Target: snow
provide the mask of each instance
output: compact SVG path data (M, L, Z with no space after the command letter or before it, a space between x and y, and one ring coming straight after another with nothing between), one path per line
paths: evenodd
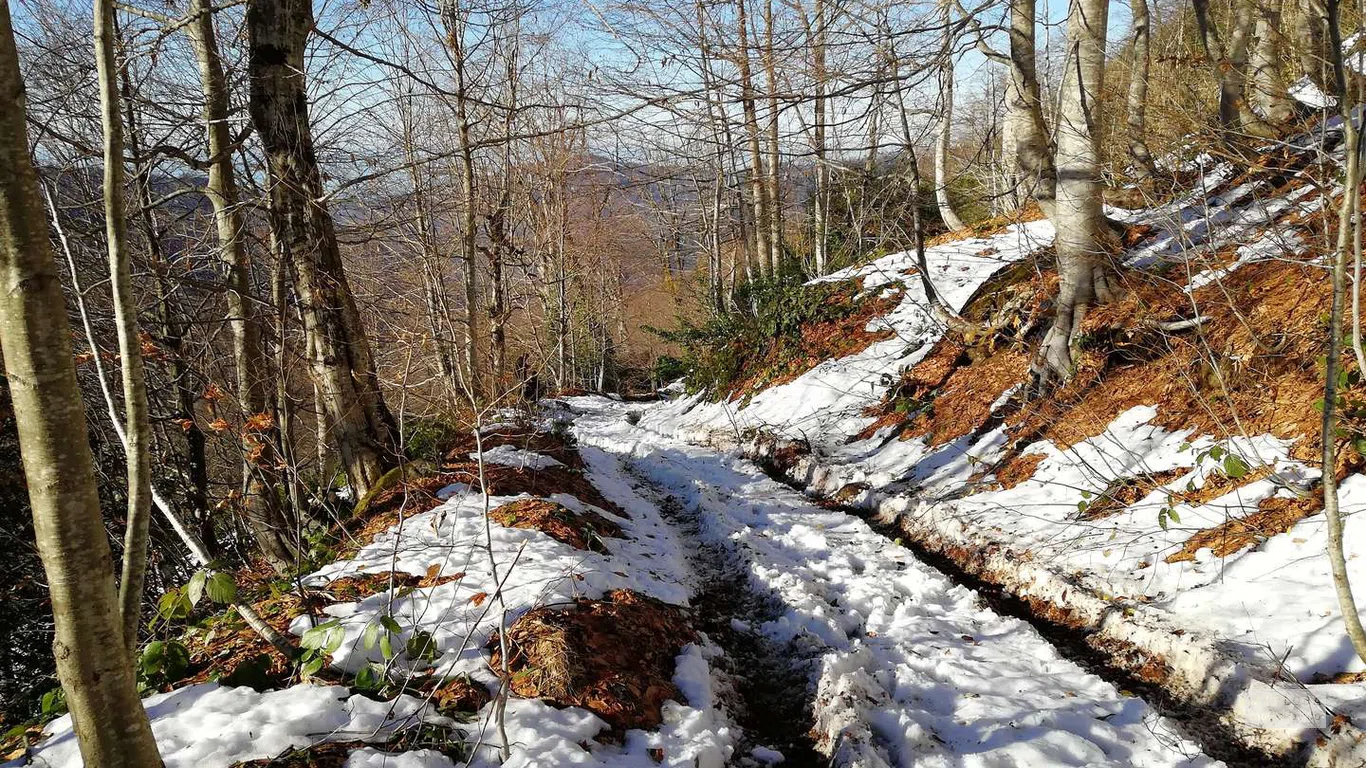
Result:
M151 696L144 701L166 768L225 768L239 761L273 757L288 750L328 741L386 741L400 729L424 722L447 726L454 725L449 719L435 715L422 700L404 694L393 702L378 702L359 695L351 695L345 687L303 684L282 690L259 693L247 687L222 687L212 682ZM80 766L81 761L69 714L53 721L46 729L52 736L34 748L32 766ZM413 765L440 765L436 763L407 763Z
M1324 109L1336 106L1337 98L1324 93L1307 75L1299 78L1288 87L1288 93L1291 98L1309 107L1316 109Z
M511 445L501 445L483 450L483 459L486 463L537 470L563 466L561 462L549 456L544 455L521 449ZM476 461L479 457L478 452L470 452L469 458Z
M868 330L890 329L895 336L848 357L825 361L792 382L757 393L741 408L730 402L711 403L700 395L678 400L669 408L647 411L644 417L669 432L662 422L688 427L693 438L705 440L717 432L737 438L747 429L758 427L786 437L816 441L825 435L857 432L870 421L861 411L880 400L889 382L904 368L914 365L944 329L928 307L916 268L913 251L884 256L864 266L842 270L811 282L832 282L862 278L865 293L899 283L906 290L901 302L887 317L872 320ZM992 237L966 239L927 249L927 266L941 300L953 308L962 308L981 284L1001 268L1051 244L1054 230L1047 220L1011 226L1005 233Z
M601 398L573 398L568 403L580 414L575 430L582 442L628 456L635 472L700 514L705 542L729 547L747 559L753 585L779 600L782 615L758 629L773 641L788 646L796 657L810 659L816 691L817 728L839 764L917 766L1020 765L1198 766L1215 764L1140 700L1130 698L1065 659L1027 624L983 608L975 596L853 516L816 507L795 491L767 478L757 466L732 454L719 453L630 425L624 416L629 407Z
M442 489L449 498L435 509L406 518L361 548L353 557L334 562L303 578L308 585L319 588L340 577L394 571L416 575L464 575L439 586L379 593L361 600L328 605L320 617L299 616L289 628L298 636L323 621L338 620L345 637L330 661L334 667L352 674L368 664L380 665L394 681L429 672L445 677L465 674L494 691L498 687L484 648L490 633L536 606L600 597L613 588L633 589L673 604L687 605L690 595L682 544L654 506L636 495L613 457L586 447L582 452L593 485L632 516L628 519L594 508L623 527L625 538L606 540L609 555L576 550L540 532L486 524L484 497L462 484ZM690 643L678 656L675 683L687 701L665 703L662 727L654 732L629 731L622 745L595 741L607 724L588 711L571 707L558 709L537 700L510 699L504 718L511 759L502 763L493 705L485 706L475 722L461 726L433 714L420 699L405 695L392 702L375 701L338 686L299 685L264 693L209 684L187 687L145 700L166 765L206 768L275 755L322 741L387 741L399 728L427 721L451 729L451 738L477 745L470 767L592 766L627 768L657 766L650 750L663 750L665 766L720 768L734 751L738 733L719 703L707 658L720 650ZM54 721L31 764L56 768L81 764L68 717ZM348 767L435 768L453 764L439 753L420 750L394 755L367 748L351 753ZM397 653L387 664L378 644L368 648L363 635L386 616L402 628L391 644ZM541 455L493 449L484 458L531 467L556 466L560 463ZM431 632L437 654L433 660L409 658L403 648L417 632ZM550 498L577 511L588 506L572 496L554 493ZM489 508L524 497L491 497ZM499 569L495 580L489 550Z

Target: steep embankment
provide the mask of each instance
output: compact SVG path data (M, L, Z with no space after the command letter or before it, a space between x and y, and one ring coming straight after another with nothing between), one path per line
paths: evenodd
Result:
M1359 749L1353 717L1366 724L1366 697L1356 681L1365 668L1346 644L1324 551L1326 533L1317 504L1317 421L1328 292L1323 245L1337 197L1322 180L1335 178L1341 132L1329 124L1240 165L1203 156L1185 166L1189 192L1144 210L1110 212L1129 226L1117 263L1124 296L1086 317L1076 376L1044 401L1020 397L1031 352L1047 323L1052 229L1045 221L1016 225L999 234L940 243L926 253L931 277L942 296L981 329L970 338L948 335L925 306L911 254L896 254L825 279L861 281L865 297L903 288L898 307L868 326L891 334L855 354L821 363L788 383L717 402L696 395L644 413L642 427L692 440L743 446L810 491L875 513L921 546L1027 600L1038 614L1078 629L1113 662L1191 704L1218 708L1236 738L1274 755L1313 746L1316 761ZM1355 372L1347 378L1345 445L1337 474L1342 480L1350 569L1359 583L1366 577L1366 534L1366 487L1358 434L1366 389Z

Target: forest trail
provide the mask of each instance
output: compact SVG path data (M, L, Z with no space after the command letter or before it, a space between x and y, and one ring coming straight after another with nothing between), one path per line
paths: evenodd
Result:
M756 626L737 624L735 629L760 634L764 643L782 649L793 665L807 670L813 693L813 736L836 764L869 766L982 765L1204 766L1218 764L1141 699L1128 695L1069 660L1026 622L1000 615L982 604L981 598L848 513L819 507L795 490L767 477L759 466L739 457L688 444L635 426L627 416L633 407L601 398L575 398L575 432L581 443L618 455L641 483L638 492L678 504L689 524L679 529L695 546L725 553L726 562L742 566L750 594L768 600L775 616Z

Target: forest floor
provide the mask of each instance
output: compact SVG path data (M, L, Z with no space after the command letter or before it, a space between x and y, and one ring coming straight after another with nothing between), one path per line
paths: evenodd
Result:
M196 616L174 627L192 652L191 669L145 701L168 767L252 765L441 768L452 766L1041 766L1364 765L1365 668L1347 645L1330 583L1313 458L1326 273L1323 255L1342 131L1329 123L1244 162L1198 156L1180 168L1190 187L1144 210L1109 209L1128 229L1114 261L1123 297L1087 315L1076 376L1044 401L1021 398L1029 356L1046 326L1053 227L1040 219L938 239L924 256L940 298L988 333L969 338L948 334L924 297L913 253L893 254L825 278L873 307L854 347L824 359L741 373L746 391L635 403L597 396L563 397L481 428L482 455L470 440L451 449L443 463L372 498L299 579L274 584L239 573L239 587L264 617L303 641L308 675L271 660L264 646L229 616ZM1366 574L1366 378L1348 376L1342 479L1349 569L1359 584ZM10 765L79 766L70 718L59 718Z
M488 435L507 444L485 452L493 495L488 501L455 478L465 457L453 454L439 474L377 505L357 550L303 578L312 607L287 622L290 631L331 652L318 679L258 686L196 681L150 697L147 705L167 766L432 766L499 764L504 743L512 766L1015 765L1216 766L1185 727L1075 662L1026 622L995 611L975 592L937 570L854 514L821 506L736 454L693 445L634 425L645 406L592 396L564 399L536 427L491 425ZM27 765L72 766L80 764L68 718L61 718L29 753ZM373 664L389 685L362 687L357 674ZM438 485L435 505L419 502L416 488ZM500 678L509 680L512 693L499 717ZM500 633L506 633L510 675L503 671ZM599 503L589 504L559 489L573 486Z

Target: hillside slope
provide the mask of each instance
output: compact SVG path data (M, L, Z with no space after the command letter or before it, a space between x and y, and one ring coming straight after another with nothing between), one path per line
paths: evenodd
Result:
M971 339L949 334L926 308L912 254L895 254L824 279L860 280L867 296L901 285L906 295L896 309L868 326L891 329L893 336L849 357L825 361L791 382L732 401L692 395L644 413L640 425L670 436L747 448L795 483L839 503L872 511L916 541L1033 603L1040 614L1080 629L1124 666L1192 703L1218 704L1248 740L1280 752L1330 736L1354 718L1366 723L1366 698L1356 681L1366 669L1347 644L1331 582L1318 499L1317 435L1328 286L1323 244L1337 197L1318 180L1335 178L1341 131L1331 122L1239 164L1202 155L1182 168L1190 189L1165 203L1141 210L1109 210L1129 228L1116 262L1123 297L1087 315L1079 367L1068 385L1039 401L1022 397L1031 352L1044 329L1051 286L1051 227L1044 221L1016 225L999 234L942 243L927 250L930 276L946 301L985 332ZM1350 568L1358 584L1366 579L1366 501L1357 415L1366 390L1353 372L1347 391L1346 446L1339 465Z

